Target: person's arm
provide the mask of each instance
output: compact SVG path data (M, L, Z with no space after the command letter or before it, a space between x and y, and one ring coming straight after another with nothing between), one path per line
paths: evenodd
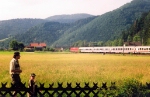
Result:
M18 73L18 72L21 73L23 71L21 70L11 70L11 72Z
M29 89L31 86L31 80L29 80L28 85Z

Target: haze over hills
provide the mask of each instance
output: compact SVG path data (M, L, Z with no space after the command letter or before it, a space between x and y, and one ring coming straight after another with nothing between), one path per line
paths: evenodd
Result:
M31 42L43 42L47 43L48 46L68 46L71 44L80 40L82 41L93 42L105 41L112 40L116 38L120 37L121 33L132 25L134 21L140 18L142 13L147 12L150 10L150 1L146 0L134 0L130 3L126 4L123 6L117 9L110 12L104 14L100 16L95 16L83 19L81 19L75 22L71 23L67 24L69 23L48 22L40 24L34 27L33 27L26 32L13 37L18 41L25 43L23 44L28 44Z
M32 27L36 26L37 25L48 21L49 20L37 19L10 19L12 20L8 20L0 21L0 40L6 38L11 37L9 36L13 36L19 33L24 33L25 32Z
M67 23L72 23L78 20L90 17L94 16L93 15L81 13L82 14L78 14L66 15L56 15L46 18L46 20L53 21L54 22Z

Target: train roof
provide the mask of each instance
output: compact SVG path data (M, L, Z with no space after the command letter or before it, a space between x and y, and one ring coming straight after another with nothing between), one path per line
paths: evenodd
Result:
M106 47L102 46L104 47L78 47L81 48L107 48L120 47L124 47L122 46L104 46ZM127 47L136 47L134 46L124 46Z

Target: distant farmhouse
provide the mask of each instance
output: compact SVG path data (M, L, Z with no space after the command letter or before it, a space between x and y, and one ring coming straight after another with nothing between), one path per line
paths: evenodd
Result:
M142 46L142 43L140 42L125 42L123 43L127 46Z
M33 50L41 51L46 48L46 43L30 43L30 45L28 46L26 46L25 51L35 51Z

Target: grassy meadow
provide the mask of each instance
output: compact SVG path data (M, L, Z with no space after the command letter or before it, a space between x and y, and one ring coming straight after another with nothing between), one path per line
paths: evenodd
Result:
M122 84L122 82L126 79L136 79L140 81L145 84L145 82L150 82L150 55L127 55L123 56L122 54L108 54L104 55L100 54L92 54L72 53L48 53L50 52L44 53L35 52L37 53L23 52L21 52L21 57L19 61L22 70L21 77L22 82L28 82L30 75L30 73L34 72L37 76L36 77L37 82L43 83L47 86L51 83L63 82L65 86L67 82L72 82L72 84L75 84L76 82L80 82L81 84L85 82L89 82L92 84L93 82L97 82L101 85L102 82L106 82L110 83L112 80L112 82L116 82L117 85ZM9 73L9 63L13 56L13 52L0 52L0 82L6 83L5 82L11 83L11 79Z

